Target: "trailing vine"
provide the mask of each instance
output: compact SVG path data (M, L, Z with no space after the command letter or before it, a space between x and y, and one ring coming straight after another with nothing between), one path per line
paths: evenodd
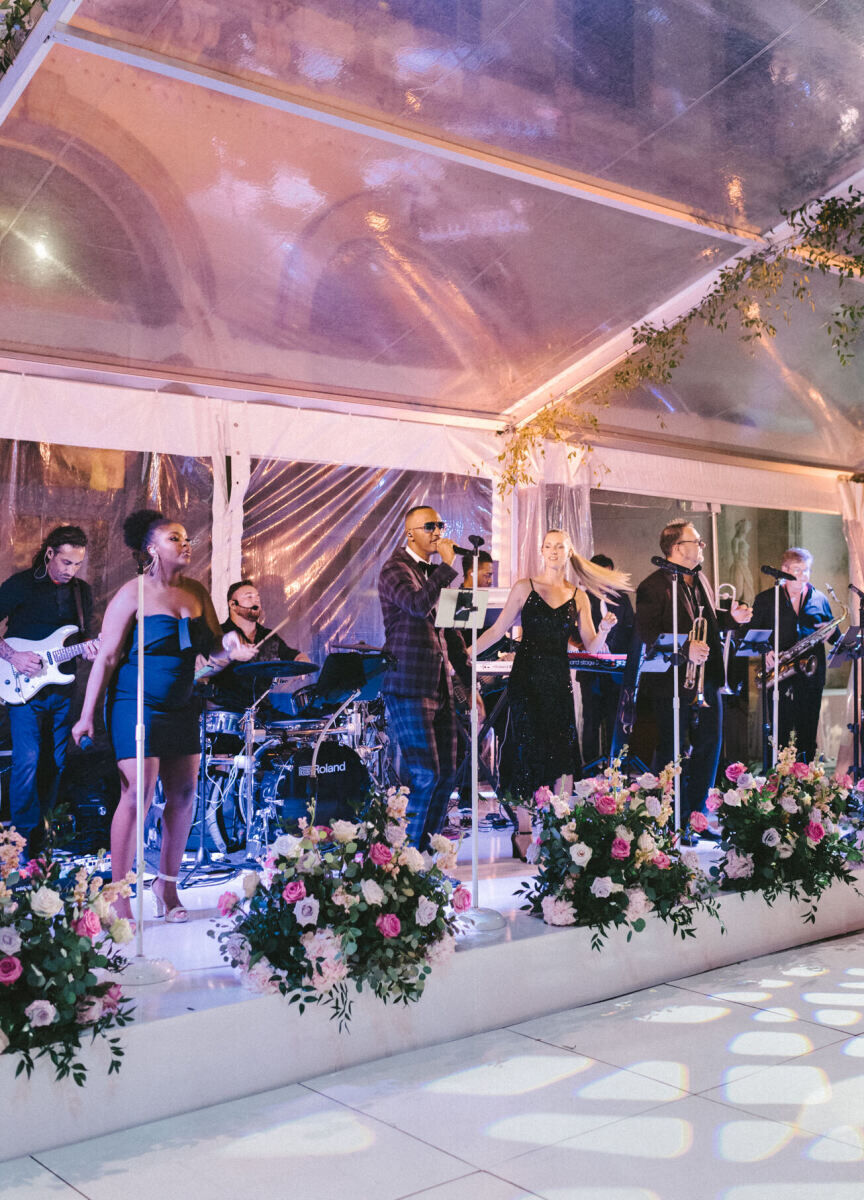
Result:
M732 323L742 341L753 342L776 336L778 320L789 322L793 302L808 304L815 313L810 277L814 271L836 278L840 290L846 281L864 276L864 194L850 187L847 196L812 201L793 210L780 210L788 223L789 233L722 268L714 285L700 302L672 324L654 325L647 321L633 328L633 345L618 367L590 386L579 385L548 402L528 423L504 431L505 447L498 457L500 473L499 491L505 495L521 484L533 483L532 462L535 451L542 454L544 441L571 443L574 455L587 449L599 425L598 411L609 406L612 394L631 392L644 383L667 384L685 356L691 330L701 324L725 332ZM837 303L825 327L830 343L844 367L854 355L854 344L864 326L864 304L842 299Z
M33 13L33 9L48 10L48 0L0 0L0 59L0 78L9 69L25 39L38 20L39 13Z

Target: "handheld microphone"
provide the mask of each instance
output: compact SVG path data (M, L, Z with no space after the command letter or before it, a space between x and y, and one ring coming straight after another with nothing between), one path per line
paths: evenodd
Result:
M86 735L83 735L80 740L79 745L81 750L86 751L84 752L91 750L94 744L93 739Z
M778 568L774 568L769 565L762 565L760 569L762 574L773 578L777 580L786 581L795 581L795 576Z
M472 557L476 555L479 549L484 543L484 539L478 535L471 535L466 539L471 543L472 549L467 549L454 544L454 553L459 556L463 556L468 555Z

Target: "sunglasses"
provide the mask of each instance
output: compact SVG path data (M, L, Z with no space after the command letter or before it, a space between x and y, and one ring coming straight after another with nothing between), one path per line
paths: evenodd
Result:
M446 527L446 521L427 521L421 525L413 527L411 527L412 531L421 529L429 533L436 531L443 531Z

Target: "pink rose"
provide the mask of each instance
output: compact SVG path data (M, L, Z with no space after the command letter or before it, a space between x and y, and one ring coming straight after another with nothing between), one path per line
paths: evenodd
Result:
M661 851L654 854L651 860L654 865L660 869L664 870L669 868L671 865L671 860L666 854Z
M811 773L811 769L810 764L796 761L792 765L791 772L794 777L799 780L804 780L808 779Z
M615 859L621 860L629 858L630 854L630 845L629 841L623 838L617 837L613 839L611 850L611 856Z
M104 1012L109 1013L117 1011L119 1005L123 998L122 988L119 983L113 983L102 997L102 1003Z
M388 864L392 859L393 853L390 847L385 844L376 842L371 845L369 852L369 858L375 865L380 866ZM396 936L394 935L385 935L388 936Z
M739 761L731 764L726 768L725 773L726 778L732 782L736 782L739 776L746 771L745 765Z
M804 833L808 840L816 844L823 839L825 835L825 830L823 825L819 821L811 820L805 828Z
M722 794L716 789L711 789L708 794L705 805L709 812L717 812L721 806L722 802Z
M282 898L288 903L295 903L306 898L307 893L303 880L293 880L286 884L282 892Z
M395 914L389 913L381 914L376 920L376 926L384 938L393 938L398 937L401 931L401 923L399 919Z
M15 955L0 957L0 984L6 985L10 985L16 981L22 974L22 965L19 959Z
M694 832L702 832L708 828L708 820L705 814L700 811L693 811L690 816L689 823Z
M100 998L93 996L86 996L76 1005L76 1024L92 1024L99 1020L103 1014L103 1003Z
M85 909L85 910L74 926L74 932L80 937L88 938L93 942L101 932L101 921L92 909Z
M217 906L221 915L224 917L228 916L234 909L238 902L238 897L233 891L225 891L219 897L217 901Z
M451 904L455 912L464 912L470 908L472 899L470 890L460 885L453 892L451 898Z
M595 796L594 805L597 812L603 815L611 815L617 812L617 806L614 797L608 793Z
M548 786L543 785L534 792L534 801L539 809L548 809L554 794Z
M852 789L854 782L851 774L848 773L834 774L834 781L840 788Z

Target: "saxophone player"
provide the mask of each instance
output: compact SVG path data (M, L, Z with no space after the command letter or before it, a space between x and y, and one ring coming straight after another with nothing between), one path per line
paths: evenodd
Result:
M700 574L705 545L694 525L681 518L666 525L660 535L660 550L668 561L690 572L680 576L678 591L678 632L690 635L683 651L686 661L680 665L680 742L682 754L681 821L685 827L691 813L701 809L716 775L722 740L722 696L719 690L724 684L723 653L720 632L728 623L747 624L752 614L748 605L733 603L729 614L716 611L711 587ZM661 633L672 633L672 584L669 572L661 568L641 582L637 591L635 616L639 637L649 647ZM650 694L657 727L657 743L651 769L659 770L674 757L673 679L671 670L644 677L644 691ZM703 708L696 700L700 690L706 704Z
M816 668L810 676L798 669L780 684L778 736L778 748L785 746L794 733L799 760L808 762L814 760L821 703L826 676L826 659L824 642L809 647L805 658ZM813 555L802 547L791 547L784 552L780 569L794 577L781 583L779 602L779 644L781 652L791 649L798 641L813 634L823 623L832 621L833 615L828 598L810 583ZM754 600L752 628L774 629L774 591L772 587L758 594ZM773 652L766 657L766 665L769 670L773 667Z

